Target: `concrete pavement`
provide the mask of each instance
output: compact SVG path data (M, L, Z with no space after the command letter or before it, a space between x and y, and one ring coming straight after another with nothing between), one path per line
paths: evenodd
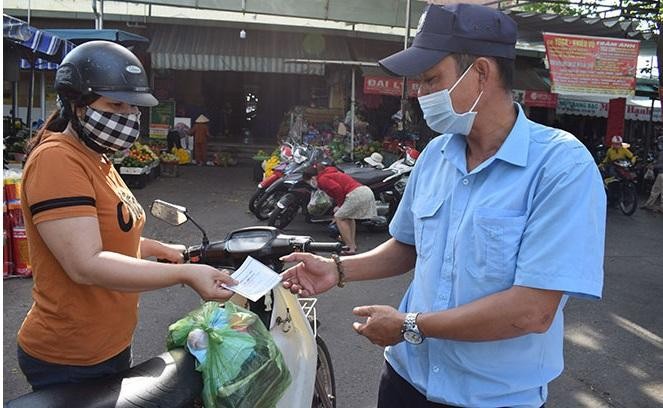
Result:
M608 215L604 297L600 302L572 298L566 308L565 372L550 385L548 407L663 407L663 216L638 210L631 218L610 209ZM336 374L338 408L365 408L375 406L378 376L382 361L382 350L354 333L350 326L355 319L351 312L353 306L365 304L382 304L397 305L410 280L408 275L374 282L355 283L320 296L318 308L322 336L329 346ZM250 167L220 168L183 167L181 178L160 178L134 194L146 209L153 199L159 198L186 206L197 221L206 227L210 239L219 239L235 228L259 224L246 210L248 200L255 188ZM200 304L192 289L177 286L142 295L140 320L134 340L134 363L139 363L165 350L166 327ZM16 364L15 334L30 304L31 280L7 280L3 286L3 391L3 402L29 391L28 387ZM144 235L167 241L191 244L200 243L200 235L192 224L172 227L149 216ZM318 240L328 240L322 227L303 223L300 218L286 232L313 236ZM368 249L387 239L387 234L359 232L360 251Z

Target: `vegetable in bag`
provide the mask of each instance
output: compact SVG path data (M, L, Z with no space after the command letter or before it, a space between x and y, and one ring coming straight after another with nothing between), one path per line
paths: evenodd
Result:
M221 307L218 302L207 302L169 327L168 348L186 347L198 360L196 370L202 372L204 387L202 396L205 407L237 408L242 407L273 408L291 383L291 377L280 351L262 322L257 315L230 302Z
M320 189L316 189L312 194L309 202L307 208L308 213L314 216L319 216L323 215L333 206L333 202L329 195Z

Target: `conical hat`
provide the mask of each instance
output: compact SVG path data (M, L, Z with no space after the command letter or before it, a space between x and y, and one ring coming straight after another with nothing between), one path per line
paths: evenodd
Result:
M205 116L201 114L195 121L195 123L205 123L209 122L209 119Z

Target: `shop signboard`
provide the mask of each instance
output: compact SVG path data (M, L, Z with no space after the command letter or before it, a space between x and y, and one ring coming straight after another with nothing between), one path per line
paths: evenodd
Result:
M561 114L579 115L586 116L601 117L608 118L608 102L584 101L559 97L556 113ZM650 121L650 107L631 104L627 104L624 119L629 120ZM661 122L663 119L660 107L655 107L652 120L655 122Z
M158 105L150 108L150 115L149 138L165 140L169 129L174 126L175 108L175 101L160 101Z
M565 114L586 116L601 117L608 118L608 103L588 101L574 100L563 98L559 98L556 110L557 114Z
M631 96L635 94L637 62L639 51L639 41L635 40L549 33L543 33L552 84L550 89L554 93L569 95L602 95L615 98Z
M625 119L629 120L650 121L650 116L651 109L650 107L635 105L627 105L626 108ZM656 107L654 110L652 120L656 122L662 122L661 112L660 108Z
M551 93L544 91L538 91L526 90L525 95L524 102L526 106L532 107L551 108L553 109L557 107L557 103L558 99L557 94Z
M364 86L363 90L364 94L375 94L386 95L401 96L402 92L402 78L397 77L377 76L364 76ZM408 90L408 97L416 97L419 86L419 81L411 80L407 80Z

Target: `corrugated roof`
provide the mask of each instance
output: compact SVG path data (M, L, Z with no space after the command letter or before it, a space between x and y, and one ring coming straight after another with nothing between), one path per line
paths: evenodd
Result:
M542 33L547 32L582 35L618 38L636 39L644 42L645 48L652 48L655 42L655 36L651 33L646 33L637 29L637 22L621 21L614 19L606 19L536 13L532 12L521 12L510 10L502 10L515 20L518 25L518 40L530 43L543 43Z
M285 60L304 59L349 60L351 56L344 38L312 33L308 34L276 31L247 30L245 39L240 39L240 31L236 29L205 27L165 26L160 25L155 28L148 51L151 55L153 68L206 71L241 71L324 75L324 66L320 64L289 63Z

